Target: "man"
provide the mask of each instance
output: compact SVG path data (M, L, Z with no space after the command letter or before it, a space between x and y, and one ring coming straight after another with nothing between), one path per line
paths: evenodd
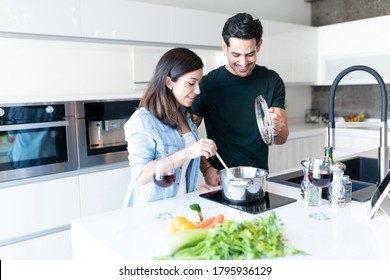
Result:
M268 105L273 125L274 139L274 144L285 144L289 134L285 108L285 87L283 81L276 72L256 64L257 54L261 49L263 28L259 20L246 13L240 13L228 19L223 28L221 47L227 58L228 64L212 71L202 79L200 86L201 93L195 100L192 106L198 126L204 118L208 138L213 139L217 145L219 154L229 167L250 166L261 168L268 170L268 145L263 142L257 124L255 110L255 100L258 95L262 94ZM201 170L204 175L206 184L215 186L221 184L217 171L224 168L216 156L208 159L202 157Z

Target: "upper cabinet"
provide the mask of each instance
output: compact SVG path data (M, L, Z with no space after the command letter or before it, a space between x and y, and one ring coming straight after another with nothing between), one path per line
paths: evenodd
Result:
M172 42L171 29L171 8L168 6L157 5L125 0L80 0L81 4L82 32L82 37L137 41L144 42L159 42L168 43Z
M172 42L176 43L192 45L210 46L219 47L222 39L222 29L225 22L231 15L221 14L195 10L178 8L172 7Z
M0 5L0 32L78 37L100 39L118 40L147 43L180 44L198 46L216 47L220 45L222 27L229 15L215 13L140 2L128 0L38 0L34 1L22 0L1 0Z
M178 44L209 46L219 46L221 37L221 31L224 23L228 17L227 15L195 10L179 8L169 6L144 3L136 1L120 0L81 0L82 36L85 37L135 41L144 42Z
M317 84L324 85L330 85L339 73L350 66L357 65L366 65L376 70L382 77L386 83L390 83L390 38L387 34L387 29L390 25L390 16L382 16L373 18L325 26L318 28L318 48L319 52L318 61L318 79ZM341 80L340 84L376 84L376 80L369 74L361 71L355 71L347 75Z
M268 21L262 21L264 31L263 42L258 60L258 63L278 72L286 84L313 85L316 79L317 59L317 28L309 26L299 25L280 22Z
M0 33L20 33L22 38L25 34L57 36L56 39L70 37L73 44L96 39L98 44L123 45L138 46L133 52L128 53L134 60L134 65L140 65L135 74L130 75L134 83L142 84L150 78L151 73L150 69L162 54L162 49L156 53L148 49L142 50L141 47L155 45L159 47L186 46L200 50L210 50L223 54L220 50L221 34L224 23L231 15L128 0L0 0ZM360 64L375 68L384 79L386 83L390 82L390 36L386 36L390 20L390 15L320 27L314 27L266 20L262 20L264 30L263 43L258 58L258 63L278 72L287 85L330 85L338 74L344 69L350 66ZM353 72L342 79L341 84L365 84L376 83L375 79L365 72ZM224 58L212 52L211 59L208 54L202 56L206 62L206 72L224 63ZM147 65L147 70L143 72L144 61ZM80 39L75 43L73 39Z
M10 32L34 34L47 35L72 36L81 36L80 21L80 13L79 0L36 0L32 1L28 0L2 0L0 3L0 32Z

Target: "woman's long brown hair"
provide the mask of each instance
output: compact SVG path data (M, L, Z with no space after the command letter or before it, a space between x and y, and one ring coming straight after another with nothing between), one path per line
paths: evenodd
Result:
M182 76L190 72L203 68L203 63L200 57L192 51L186 48L174 48L164 54L159 61L155 69L150 83L140 101L140 106L144 107L165 124L173 128L178 128L179 124L177 114L177 109L176 100L171 90L166 85L166 78L169 76L174 83ZM190 107L186 109L190 112Z

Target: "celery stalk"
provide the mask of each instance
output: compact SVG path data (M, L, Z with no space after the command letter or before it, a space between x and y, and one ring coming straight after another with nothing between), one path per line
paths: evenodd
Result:
M187 247L192 246L205 239L208 234L209 229L194 229L192 230L178 231L170 234L164 238L158 240L157 245L157 255L156 259L170 258L174 253L183 248Z

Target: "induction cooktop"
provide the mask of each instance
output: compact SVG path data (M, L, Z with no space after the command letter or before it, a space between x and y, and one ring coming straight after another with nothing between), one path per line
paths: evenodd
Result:
M279 195L267 192L265 192L265 196L261 200L253 202L249 202L241 203L243 202L235 203L225 199L222 195L222 191L220 190L211 192L205 193L199 195L200 197L211 200L215 202L220 203L229 207L246 212L252 214L257 214L288 204L289 204L294 202L298 200L292 198L286 197Z

